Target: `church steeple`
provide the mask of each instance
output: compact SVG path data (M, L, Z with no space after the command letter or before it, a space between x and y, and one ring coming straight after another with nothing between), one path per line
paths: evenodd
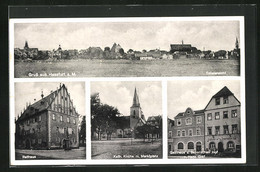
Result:
M235 47L237 51L239 48L239 43L237 37L236 38Z
M24 49L29 49L28 42L26 40L25 43Z
M132 104L133 107L140 106L138 95L135 87L135 90L133 100L133 106Z

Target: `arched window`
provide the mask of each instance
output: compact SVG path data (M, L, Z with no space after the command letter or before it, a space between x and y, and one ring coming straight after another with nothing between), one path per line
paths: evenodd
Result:
M183 143L178 143L178 149L183 149L184 147Z
M135 114L135 110L133 110L133 118L135 118L136 112Z
M209 149L211 150L216 148L215 143L214 142L210 142L209 145Z
M228 143L227 141L227 148L229 149L233 149L234 147L234 142L233 141L229 141Z
M193 142L189 142L188 145L188 149L194 149L194 143Z

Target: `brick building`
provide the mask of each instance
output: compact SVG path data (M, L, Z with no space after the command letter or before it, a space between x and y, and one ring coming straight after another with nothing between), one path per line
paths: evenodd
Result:
M65 85L63 84L55 91L51 92L48 96L44 97L43 92L41 95L41 99L31 105L27 105L26 109L24 110L15 122L16 124L15 142L16 148L35 149L40 149L75 148L79 148L79 136L78 131L79 117L69 93Z

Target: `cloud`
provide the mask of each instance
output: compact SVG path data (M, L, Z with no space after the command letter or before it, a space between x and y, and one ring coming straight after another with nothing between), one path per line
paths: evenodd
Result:
M63 49L85 49L91 46L98 46L102 48L106 46L111 47L114 42L119 43L126 51L131 48L135 50L140 50L144 49L148 50L158 48L166 50L170 50L170 44L175 43L181 43L181 40L184 40L184 43L189 43L201 50L204 46L206 49L217 50L223 49L226 50L230 50L234 48L235 40L237 36L239 38L239 21L157 21L152 22L105 22L65 23L19 23L15 24L14 36L15 40L15 47L23 48L25 40L27 40L30 47L36 47L40 49L57 49L60 43Z

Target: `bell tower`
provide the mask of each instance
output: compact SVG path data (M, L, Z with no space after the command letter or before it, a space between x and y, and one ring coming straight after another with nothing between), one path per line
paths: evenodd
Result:
M142 113L140 105L139 98L137 93L136 88L135 88L133 100L133 103L131 107L130 108L130 128L134 129L136 125L141 117Z

